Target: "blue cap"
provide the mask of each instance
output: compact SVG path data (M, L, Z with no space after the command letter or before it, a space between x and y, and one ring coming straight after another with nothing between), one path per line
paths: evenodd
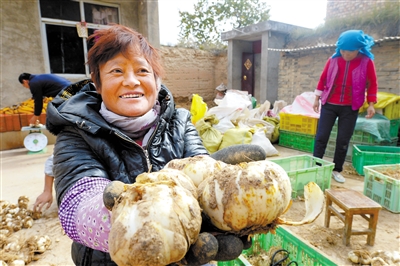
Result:
M370 36L366 34L361 30L349 30L344 32L340 35L336 44L337 48L335 53L333 54L332 58L336 57L341 56L340 51L341 50L353 51L357 50L361 53L367 56L373 60L375 56L370 52L371 48L374 44L374 39Z

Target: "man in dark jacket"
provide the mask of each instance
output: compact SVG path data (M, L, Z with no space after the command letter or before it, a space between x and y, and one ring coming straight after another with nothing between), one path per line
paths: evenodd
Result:
M21 73L18 79L21 84L26 88L30 89L32 96L34 100L34 116L29 120L29 124L35 124L39 117L42 112L43 104L43 97L54 97L64 88L70 85L71 83L70 81L64 78L54 74L38 74L36 75L28 73Z

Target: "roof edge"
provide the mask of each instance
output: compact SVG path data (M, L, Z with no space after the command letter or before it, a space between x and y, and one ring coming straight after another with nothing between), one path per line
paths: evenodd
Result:
M242 39L251 35L260 35L264 32L270 31L273 32L278 32L286 34L290 34L292 31L300 29L312 31L312 29L293 25L291 24L284 23L271 20L266 20L268 21L264 21L244 27L240 28L234 28L233 30L221 33L221 40L226 41L234 39Z

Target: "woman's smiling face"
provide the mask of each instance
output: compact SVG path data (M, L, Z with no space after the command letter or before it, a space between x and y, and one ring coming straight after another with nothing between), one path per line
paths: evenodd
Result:
M120 53L99 67L100 73L101 87L96 90L101 94L103 102L108 110L122 116L133 117L137 117L145 114L155 105L158 94L157 83L152 68L144 57L129 52L124 54Z

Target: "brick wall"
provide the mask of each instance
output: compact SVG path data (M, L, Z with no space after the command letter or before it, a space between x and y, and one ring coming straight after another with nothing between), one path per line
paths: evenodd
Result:
M197 93L202 97L209 107L213 106L213 100L215 96L215 88L222 82L227 83L227 66L228 62L226 52L218 54L210 52L185 48L169 47L161 47L161 53L166 73L163 83L171 90L174 96L178 107L190 108L190 98L192 94ZM298 94L308 91L314 91L323 68L327 60L334 52L336 48L321 48L289 53L282 52L279 69L278 92L278 100L284 100L290 105ZM400 77L399 73L400 63L400 55L399 53L400 41L385 41L373 46L372 51L375 56L375 65L378 78L379 91L383 91L398 94L400 95Z
M227 56L226 51L219 54L217 54L207 51L186 48L168 47L162 47L160 51L165 70L165 77L163 78L163 82L173 93L176 103L181 107L189 107L192 94L199 94L206 103L211 104L215 96L215 88L222 82L227 83Z

